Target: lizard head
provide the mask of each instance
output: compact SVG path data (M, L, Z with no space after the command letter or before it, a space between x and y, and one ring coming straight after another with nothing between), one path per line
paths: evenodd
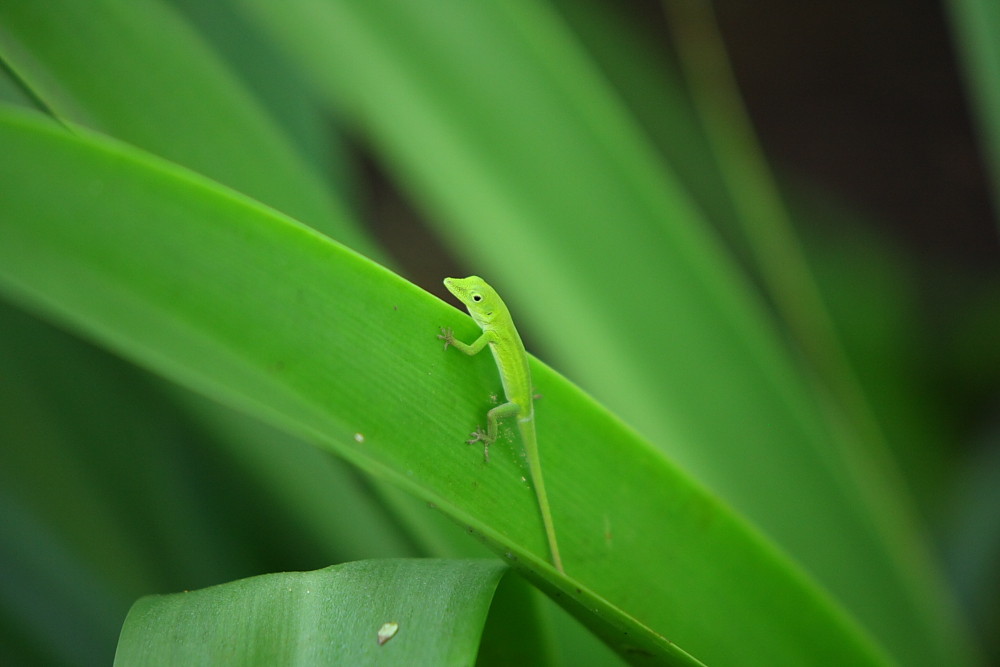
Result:
M505 306L495 290L482 279L477 276L472 276L465 278L445 278L444 284L448 290L466 306L471 316L480 326L491 323L498 314L506 310Z

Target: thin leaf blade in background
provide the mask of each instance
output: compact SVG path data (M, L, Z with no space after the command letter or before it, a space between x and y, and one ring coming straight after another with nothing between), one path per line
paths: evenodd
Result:
M1000 36L1000 5L990 0L950 0L945 3L950 11L950 17L958 54L964 64L967 88L982 139L983 157L992 176L991 180L995 216L1000 224L1000 215L995 215L1000 209Z

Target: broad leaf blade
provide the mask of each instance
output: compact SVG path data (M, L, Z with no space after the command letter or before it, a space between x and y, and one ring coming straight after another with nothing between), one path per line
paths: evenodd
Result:
M708 662L800 663L819 655L837 663L879 663L885 658L861 630L796 568L726 508L568 382L537 361L532 371L540 394L539 433L548 433L541 456L569 580L549 566L543 531L523 461L512 449L498 448L487 467L480 454L461 444L498 387L492 360L445 353L435 337L439 326L451 326L468 339L476 329L466 316L360 256L247 199L150 156L81 131L72 134L18 113L0 115L0 178L7 186L0 191L0 285L10 296L77 329L153 370L298 433L427 501L467 527L541 585L621 653L689 665L687 651ZM729 626L710 619L739 619Z
M337 665L473 665L492 596L505 567L495 560L380 560L352 562L312 572L268 574L197 591L142 598L133 606L123 628L115 661L119 665Z
M511 0L490 2L299 0L280 6L254 0L240 0L335 99L342 101L382 157L449 242L498 288L542 352L782 546L904 661L943 661L962 651L960 632L907 498L883 460L866 446L857 429L808 373L802 372L752 286L728 256L679 182L649 147L649 143L555 13L545 3Z

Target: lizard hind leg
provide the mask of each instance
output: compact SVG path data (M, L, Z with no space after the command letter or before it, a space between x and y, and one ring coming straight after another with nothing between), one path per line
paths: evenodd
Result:
M487 414L487 429L485 433L482 428L477 428L468 442L470 444L479 441L484 443L484 459L488 464L489 458L489 446L496 441L498 435L500 419L520 413L520 408L515 402L506 402L489 410Z

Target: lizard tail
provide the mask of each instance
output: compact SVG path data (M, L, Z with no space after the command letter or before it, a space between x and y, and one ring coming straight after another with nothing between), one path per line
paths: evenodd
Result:
M557 542L548 499L543 480L534 425L532 418L524 421L519 421L518 425L527 456L533 484L549 547L553 564L560 573L566 572L563 567Z

